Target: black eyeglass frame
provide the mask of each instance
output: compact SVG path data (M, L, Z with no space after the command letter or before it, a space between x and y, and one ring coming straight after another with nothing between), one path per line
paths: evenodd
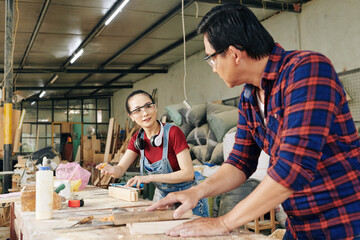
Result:
M213 57L225 51L229 46L227 47L226 48L215 51L213 54L205 56L204 59L206 61L207 61ZM243 47L234 45L230 45L233 46L239 50L242 51L246 50Z
M131 115L136 111L146 108L150 106L154 106L155 108L156 104L153 102L149 102L151 103L146 103L146 104L133 110L129 112L129 115Z

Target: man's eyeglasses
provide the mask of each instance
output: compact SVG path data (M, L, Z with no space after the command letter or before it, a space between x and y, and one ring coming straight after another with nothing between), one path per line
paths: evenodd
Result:
M212 54L210 55L205 56L204 59L212 68L216 68L214 67L216 66L214 57L219 54L225 51L228 47L227 48L218 50ZM236 48L241 51L245 50L244 49L243 47L239 46L233 46Z
M217 51L210 55L205 56L204 59L210 66L214 68L215 66L215 60L216 59L212 58L219 54L225 51L225 49L221 49Z
M148 103L131 111L129 114L136 118L141 116L142 112L142 110L145 111L147 111L147 113L151 113L155 111L155 103Z

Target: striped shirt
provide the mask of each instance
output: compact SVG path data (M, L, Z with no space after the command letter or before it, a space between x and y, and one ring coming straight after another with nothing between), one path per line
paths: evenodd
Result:
M286 229L290 239L351 239L360 234L360 142L358 133L348 107L344 90L330 61L323 55L309 51L286 51L277 43L272 52L262 77L261 85L265 92L265 115L267 126L262 122L256 97L256 87L249 84L245 85L240 97L239 110L239 118L235 140L235 145L226 162L235 166L241 170L249 177L256 169L261 148L271 157L267 173L275 181L288 188L295 190L294 194L282 204L288 216Z

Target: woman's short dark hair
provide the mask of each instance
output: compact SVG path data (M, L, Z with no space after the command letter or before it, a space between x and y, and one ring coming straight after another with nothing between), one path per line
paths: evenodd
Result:
M262 25L251 10L240 4L224 4L213 7L203 18L197 28L198 34L206 34L209 42L216 51L226 49L231 45L236 46L242 46L250 57L257 60L269 55L274 47L275 43L272 37L266 29Z
M144 94L148 96L153 104L154 103L155 103L152 97L148 92L141 90L136 90L129 94L126 100L125 106L128 114L130 114L131 111L128 103L129 99L136 95L140 94Z

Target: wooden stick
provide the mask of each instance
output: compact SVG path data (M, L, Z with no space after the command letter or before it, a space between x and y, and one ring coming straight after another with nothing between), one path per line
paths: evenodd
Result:
M114 122L114 118L110 118L108 129L107 139L105 148L104 161L103 161L104 163L109 161L109 157L111 144L111 141L113 133Z

